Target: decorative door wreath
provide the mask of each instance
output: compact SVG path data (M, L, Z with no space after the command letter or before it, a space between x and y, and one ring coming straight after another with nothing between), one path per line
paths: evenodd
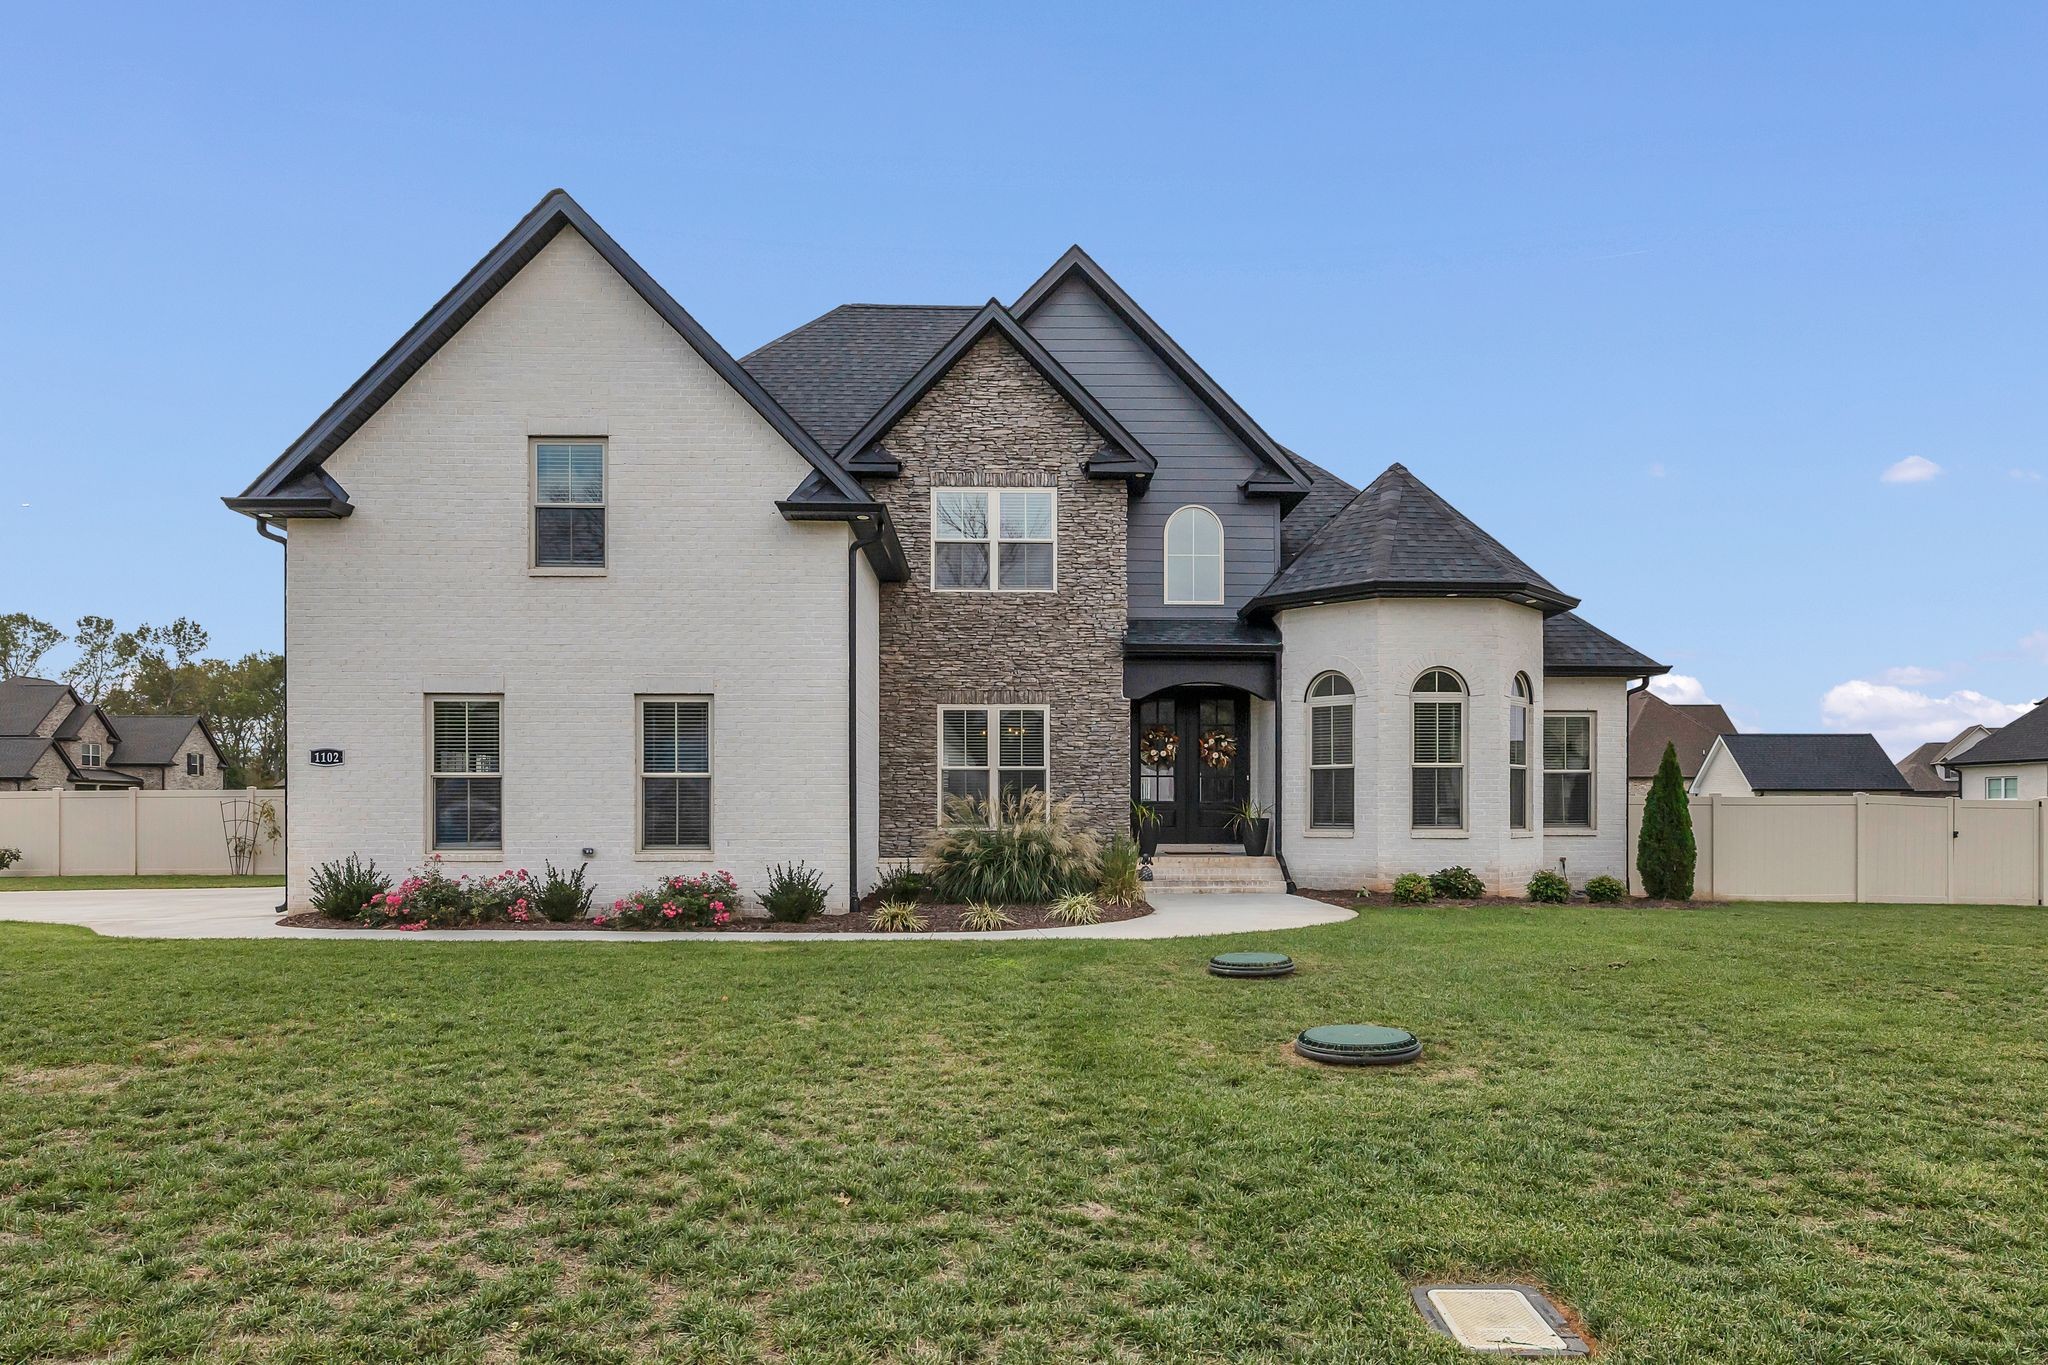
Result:
M1204 733L1200 742L1201 757L1208 766L1215 768L1229 768L1234 762L1238 752L1238 742L1233 732L1222 730L1211 730Z
M1164 767L1172 765L1176 761L1179 747L1179 736L1171 726L1155 725L1145 730L1140 737L1139 754L1142 763L1151 767Z

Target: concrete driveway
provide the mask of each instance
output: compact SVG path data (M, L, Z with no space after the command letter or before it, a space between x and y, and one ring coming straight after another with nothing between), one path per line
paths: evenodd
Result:
M423 931L349 931L280 927L275 912L283 888L246 888L158 890L32 891L0 893L0 919L83 926L105 936L156 938L309 938L333 941L388 940L650 943L770 943L864 940L912 941L1071 938L1163 939L1292 929L1349 920L1355 912L1306 898L1287 895L1153 895L1156 914L1134 920L1090 926L1037 928L987 933L875 934L824 933L739 934L631 932L602 930L533 932L513 930Z

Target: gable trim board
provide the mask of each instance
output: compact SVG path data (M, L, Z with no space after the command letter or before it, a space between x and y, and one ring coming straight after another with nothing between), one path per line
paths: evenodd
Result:
M222 499L229 508L256 517L341 517L352 511L344 492L320 467L564 228L574 229L664 321L808 463L820 479L817 494L804 502L817 520L827 506L844 505L847 520L876 515L876 506L817 443L736 360L563 189L551 190L526 216L238 496ZM888 556L876 555L878 573Z

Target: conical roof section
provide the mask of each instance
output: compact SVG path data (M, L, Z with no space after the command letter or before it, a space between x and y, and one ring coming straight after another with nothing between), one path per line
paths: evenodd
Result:
M1385 596L1476 595L1520 599L1549 613L1566 610L1578 604L1451 505L1398 462L1386 470L1325 523L1298 555L1276 575L1248 610L1272 609L1310 601Z

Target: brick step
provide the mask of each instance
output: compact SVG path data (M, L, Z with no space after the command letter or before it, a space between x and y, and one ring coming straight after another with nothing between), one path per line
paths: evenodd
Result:
M1194 854L1162 853L1154 858L1151 888L1163 892L1190 894L1277 894L1286 892L1285 880L1276 858L1223 854Z

